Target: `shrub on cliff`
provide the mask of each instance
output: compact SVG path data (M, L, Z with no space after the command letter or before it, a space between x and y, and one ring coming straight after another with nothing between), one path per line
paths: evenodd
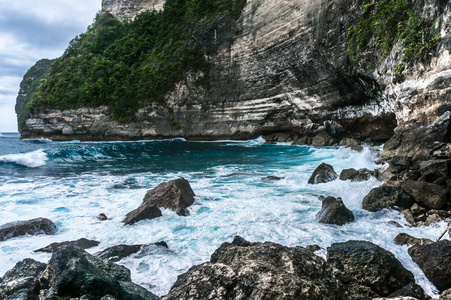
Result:
M65 109L108 105L113 119L124 122L133 120L135 113L142 104L152 102L163 103L164 95L174 88L176 83L182 80L187 71L194 71L205 76L198 79L199 83L208 87L208 73L211 66L206 60L202 51L191 40L194 28L203 26L218 14L228 12L231 17L238 18L246 0L218 0L214 1L198 0L167 0L163 11L148 11L141 14L131 21L121 22L108 13L97 14L93 25L84 33L72 40L62 57L56 60L51 66L48 78L43 80L32 97L30 106L38 110L49 108Z

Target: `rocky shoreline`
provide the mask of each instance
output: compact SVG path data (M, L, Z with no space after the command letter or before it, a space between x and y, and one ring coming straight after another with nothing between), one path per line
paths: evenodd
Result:
M211 256L210 262L193 267L179 277L168 294L160 299L379 299L431 299L416 283L411 272L405 269L391 253L372 243L365 241L352 241L332 244L327 250L327 260L313 253L320 248L314 245L307 247L287 247L270 242L260 243L251 243L237 236L231 243L224 243ZM36 251L52 252L52 256L47 265L28 258L18 263L0 279L0 299L159 299L147 290L131 282L129 270L114 263L147 247L171 247L164 242L153 245L118 245L92 255L83 250L98 245L97 241L81 240L54 243ZM317 184L337 180L368 180L371 176L387 180L384 184L370 192L363 201L363 206L366 210L395 209L408 216L408 212L421 212L423 216L413 215L417 218L405 219L414 226L426 225L443 220L450 221L450 207L449 194L446 190L442 199L437 196L449 181L448 172L443 172L443 162L437 170L429 167L421 174L422 168L411 168L412 164L436 160L436 149L446 148L444 127L449 127L447 122L437 122L424 128L432 132L441 132L435 136L443 145L435 143L429 156L403 159L409 163L406 168L400 168L399 157L386 159L386 151L392 151L391 142L386 143L381 155L389 164L388 169L377 171L344 169L339 176L331 165L321 164L313 173L308 183ZM451 242L446 239L436 242L400 234L395 240L396 244L409 245L409 254L441 293L441 299L450 299L451 290ZM128 226L143 219L161 216L160 208L172 209L182 216L189 214L189 207L194 201L194 193L186 179L180 178L159 185L148 191L140 207L126 216L123 222ZM49 219L40 218L34 220L10 223L0 226L0 235L6 239L23 235L54 234L58 231L55 225ZM317 218L317 222L340 225L355 221L353 213L345 207L340 198L326 197ZM397 147L424 147L419 143L403 134L403 140ZM421 187L421 196L406 189L412 186ZM100 220L106 220L106 216L101 214ZM430 184L429 190L423 187Z

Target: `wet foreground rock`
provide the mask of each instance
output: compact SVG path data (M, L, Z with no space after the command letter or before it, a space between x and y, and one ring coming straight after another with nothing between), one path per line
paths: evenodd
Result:
M352 212L345 206L341 198L336 198L331 196L327 196L322 202L322 207L320 211L317 216L317 219L319 223L343 225L350 222L354 221L354 216Z
M27 299L33 300L38 298L40 286L39 279L40 276L46 268L46 264L28 258L19 262L10 270L6 272L3 278L0 278L0 299Z
M332 265L338 271L337 276L346 286L350 295L359 295L364 298L371 298L381 296L386 297L408 285L415 282L413 274L404 268L394 255L386 250L376 245L366 241L347 241L349 242L332 244L327 250L327 257L328 263Z
M341 283L332 276L332 270L324 260L305 248L299 247L288 248L278 244L268 242L262 243L250 243L238 237L231 243L223 243L213 254L210 261L201 265L192 267L187 273L180 275L167 296L161 298L166 300L191 299L234 299L239 300L252 299L342 299L344 289Z
M441 292L451 288L451 241L447 240L441 240L441 241L425 245L415 245L408 249L408 252L412 259L423 271L425 275L437 288Z
M73 245L64 245L55 249L48 264L41 263L30 259L26 259L18 263L0 279L0 299L19 299L27 300L50 299L97 299L154 300L159 298L147 290L131 282L130 272L127 268L93 256L82 249Z
M193 204L195 195L188 181L183 178L179 178L174 180L160 184L147 192L140 207L128 213L123 221L126 224L132 224L145 219L152 219L162 216L160 208L167 208L176 211L180 215L185 216L188 214L186 208Z
M57 226L50 220L45 218L37 218L32 220L22 221L18 221L5 224L0 227L0 241L5 241L5 240L19 236L28 235L33 235L44 234L51 235L56 234L57 230Z
M309 249L301 247L287 247L269 242L261 243L251 243L237 236L232 243L224 243L214 252L209 262L191 268L187 273L180 275L168 294L161 299L167 300L180 299L291 299L368 299L392 295L401 296L410 296L420 299L428 299L421 288L415 284L413 276L391 253L369 242L357 241L335 244L328 248L327 261L312 253Z

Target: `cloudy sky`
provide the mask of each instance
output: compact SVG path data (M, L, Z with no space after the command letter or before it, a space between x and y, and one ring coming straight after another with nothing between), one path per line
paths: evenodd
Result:
M101 0L13 0L0 0L0 132L12 132L17 131L17 125L14 107L19 88L20 81L29 68L37 61L43 58L51 59L61 56L65 49L73 38L87 29L88 25L92 24L95 14L101 9Z

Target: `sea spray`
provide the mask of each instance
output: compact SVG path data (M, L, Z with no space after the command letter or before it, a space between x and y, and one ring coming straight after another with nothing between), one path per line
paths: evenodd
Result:
M36 168L45 165L47 160L48 160L46 153L41 149L39 150L38 150L26 153L16 154L11 154L0 156L0 162L7 163L14 163L20 165L21 165L32 168Z
M47 157L45 164L34 168L26 168L16 163L3 163L0 175L0 217L4 223L12 221L46 217L55 222L59 228L58 235L16 238L0 243L0 275L13 267L16 262L29 257L45 262L50 258L50 254L32 252L51 243L78 239L83 237L100 241L100 246L88 250L91 254L118 244L144 244L165 240L170 248L152 247L118 262L131 270L133 280L159 295L165 295L178 276L194 265L208 261L212 253L224 242L230 242L236 234L252 242L270 241L290 246L317 244L323 248L318 253L324 256L327 248L333 243L359 239L371 241L394 253L408 269L414 272L417 281L431 294L435 291L407 254L406 247L395 245L393 239L400 231L419 237L434 238L437 232L444 232L445 222L428 227L409 228L401 214L390 209L371 214L361 208L361 200L373 188L382 184L374 178L361 182L344 181L338 180L323 184L313 185L307 184L308 178L316 167L323 162L331 164L338 173L345 168L363 168L374 169L381 166L374 163L378 149L366 147L361 153L345 148L278 145L267 145L260 139L250 141L190 142L179 140L104 143L84 142L55 142L21 141L17 139L0 148L0 156L21 155L38 151ZM162 183L179 177L187 178L196 194L196 201L189 209L191 213L189 217L181 217L171 210L163 210L163 216L157 219L141 221L131 226L124 226L122 220L126 214L140 205L147 190ZM314 220L321 207L321 197L328 195L342 198L347 207L353 211L356 221L342 226L319 224ZM271 174L283 178L275 181L261 180ZM99 213L105 213L109 220L101 222L96 218ZM394 227L389 221L397 221L403 228Z

